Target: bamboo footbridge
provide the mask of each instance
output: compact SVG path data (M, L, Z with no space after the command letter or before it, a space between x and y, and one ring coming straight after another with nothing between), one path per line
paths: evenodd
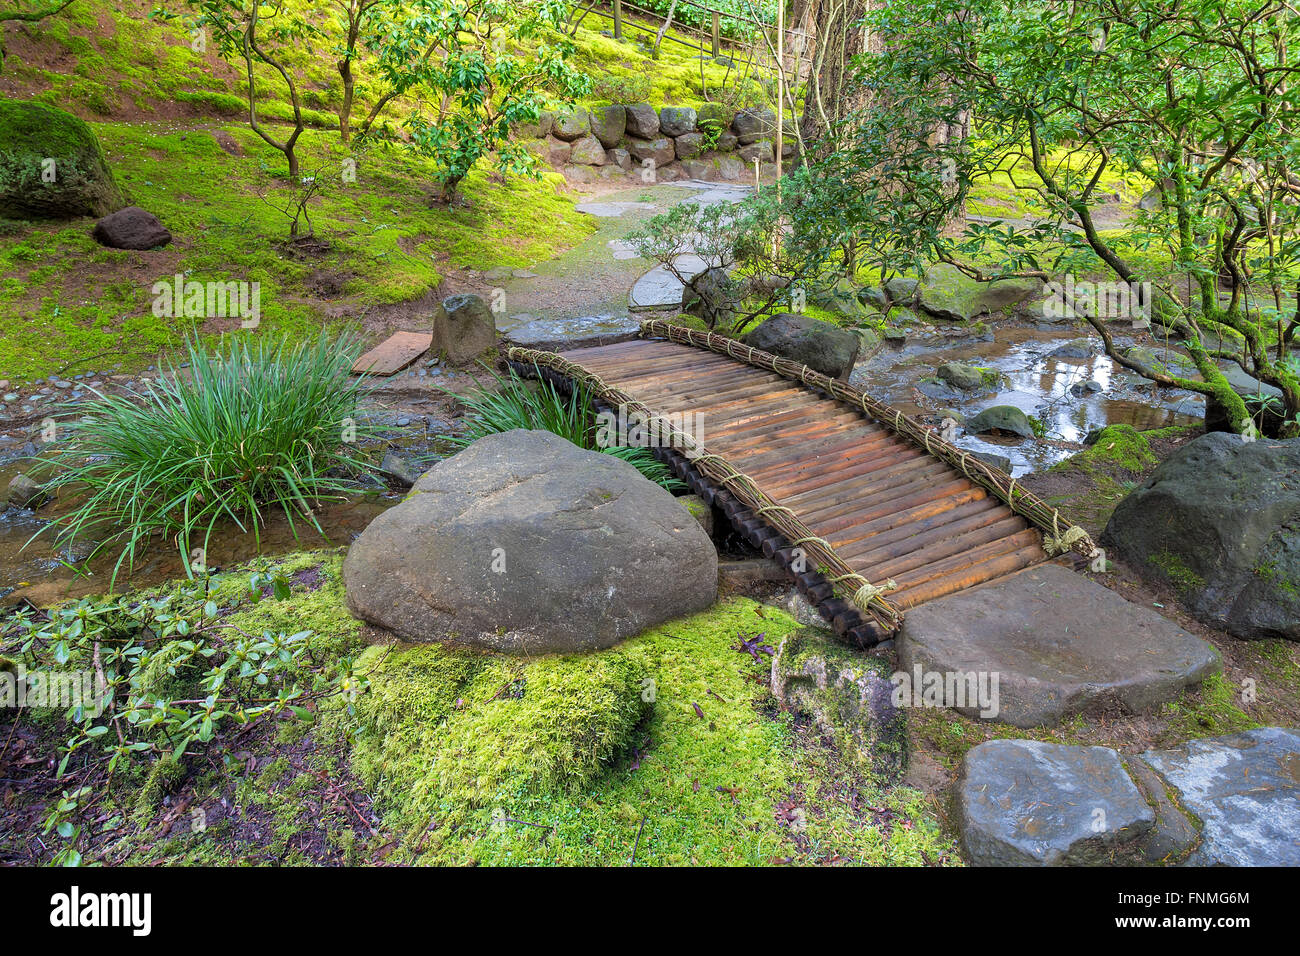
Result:
M893 635L909 607L1003 577L1063 555L1093 560L1101 553L1086 532L1019 485L1015 479L944 440L935 431L857 389L804 366L719 335L652 320L642 322L639 340L557 353L512 347L506 357L516 371L541 377L565 389L584 387L599 411L620 415L654 437L654 453L710 504L718 506L748 540L791 572L801 591L841 635L867 648Z

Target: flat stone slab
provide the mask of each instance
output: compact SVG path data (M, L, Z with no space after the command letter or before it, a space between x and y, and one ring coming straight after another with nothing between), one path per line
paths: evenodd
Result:
M603 315L566 319L540 319L509 329L504 336L511 345L540 350L558 351L590 347L633 340L637 337L640 327L638 321L626 315Z
M642 311L681 308L683 301L684 285L665 265L658 265L647 272L634 284L629 296L629 310ZM704 259L694 254L684 254L674 261L676 268L684 275L693 276L705 270L708 266Z
M358 359L352 369L354 373L367 373L371 375L388 376L406 367L427 351L432 345L433 334L409 332L397 332Z
M1224 737L1193 740L1171 750L1149 751L1139 755L1177 791L1180 803L1203 823L1200 844L1186 860L1189 865L1266 866L1300 866L1300 731L1271 726Z
M988 687L997 689L992 709L967 699L942 701L969 716L983 716L1021 727L1055 724L1067 716L1115 705L1128 712L1142 712L1172 698L1221 667L1215 649L1149 609L1128 602L1119 595L1060 565L1044 564L986 585L920 605L908 611L898 639L901 670L911 675L918 666L924 672L989 675Z
M957 796L958 824L968 863L980 866L1061 865L1102 865L1136 857L1143 839L1155 824L1155 814L1126 772L1118 754L1109 748L1059 745L1027 740L992 740L975 747L965 755Z
M600 218L617 218L634 209L648 209L653 210L655 207L653 203L635 201L627 202L602 202L594 201L578 203L574 207L576 211Z

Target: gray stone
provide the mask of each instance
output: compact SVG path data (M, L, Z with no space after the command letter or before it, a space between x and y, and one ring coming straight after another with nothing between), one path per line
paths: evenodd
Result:
M697 522L707 535L712 535L714 526L713 517L713 509L703 498L697 495L685 495L676 498L677 502L686 509Z
M545 144L547 161L553 166L562 166L568 163L571 155L571 144L551 136L546 139Z
M966 426L967 433L978 434L994 431L1008 432L1026 438L1034 438L1034 433L1028 417L1021 409L1011 405L997 405L984 409L967 421Z
M571 142L591 134L591 119L586 110L576 108L563 111L557 114L551 131L553 136L561 140Z
M771 141L767 140L759 141L741 146L737 152L738 157L748 165L752 165L755 160L764 163L774 162L774 153Z
M391 450L385 453L380 465L380 471L407 487L414 485L419 478L421 473L419 469L403 455ZM427 374L427 370L421 369Z
M773 694L786 709L812 717L822 732L833 739L844 757L881 783L897 782L906 768L906 722L902 712L893 702L893 689L884 661L850 650L822 629L806 628L784 637L771 663L771 685Z
M606 152L599 139L593 136L587 136L575 141L572 145L570 157L570 161L575 164L590 166L603 166L606 162Z
M924 283L919 288L919 306L927 313L948 321L964 322L982 315L1005 310L1039 294L1042 287L1041 281L1034 279L1008 279L991 282L977 282L946 263L939 263L927 269Z
M640 326L637 321L625 315L602 315L573 318L549 318L530 321L506 332L505 337L510 344L526 348L550 351L584 348L630 341L638 337Z
M732 181L739 180L746 172L744 164L740 161L734 158L725 156L718 159L718 167L719 177L725 180Z
M1067 342L1051 351L1049 357L1059 359L1090 359L1094 353L1092 342L1086 338L1077 338Z
M9 506L15 508L38 508L46 501L46 495L41 484L22 473L18 473L8 482L6 499Z
M746 109L738 112L732 121L731 127L738 139L739 144L743 146L751 144L763 138L774 135L776 122L775 112L769 109Z
M86 122L60 109L40 103L0 98L0 219L67 219L84 216L102 217L121 207L124 200L95 134ZM47 159L54 159L55 182L46 182Z
M1117 594L1062 566L1050 563L1030 568L995 582L924 603L908 611L899 636L899 663L903 671L997 675L997 705L984 708L979 701L944 700L962 714L987 716L1018 727L1053 725L1066 716L1117 707L1132 714L1147 711L1220 669L1217 651L1149 608L1128 603Z
M614 456L583 450L548 432L518 430L484 437L426 472L404 502L378 516L351 546L342 566L347 602L355 615L413 641L445 641L522 654L568 653L605 648L671 618L708 609L717 597L717 560L714 546L696 521L669 493Z
M487 305L479 296L472 294L457 294L444 299L434 316L432 349L446 356L447 361L453 364L466 364L479 358L487 351L495 349L498 343L498 336L493 315Z
M675 158L675 142L669 137L660 137L652 140L629 139L627 145L628 150L640 166L644 164L646 160L652 160L654 168L659 169L671 163Z
M1179 802L1202 822L1201 841L1185 862L1195 866L1300 866L1300 731L1268 727L1228 736L1193 740L1173 749L1144 752L1141 757L1176 790Z
M698 159L683 159L680 165L687 177L693 180L704 181L710 181L716 178L717 170L715 166L706 160Z
M659 123L661 131L667 136L676 137L695 131L697 116L696 109L689 107L680 107L666 106L659 112Z
M693 159L703 153L704 135L697 132L689 132L676 136L674 142L675 154L677 158L682 160Z
M1125 771L1118 754L1107 748L1058 745L1029 740L990 740L966 752L956 800L961 841L968 862L974 866L1073 865L1101 865L1130 862L1140 855L1141 842L1156 824L1153 811Z
M1300 439L1247 441L1238 435L1216 432L1198 437L1163 461L1143 484L1119 503L1106 527L1103 538L1144 575L1170 585L1198 618L1242 638L1300 638Z
M1199 828L1197 822L1181 809L1168 794L1166 781L1138 756L1127 760L1128 772L1155 813L1155 826L1143 842L1142 849L1144 862L1155 865L1166 865L1182 862L1199 840Z
M632 158L630 152L623 148L614 148L608 150L606 154L607 163L616 166L622 170L626 171L630 171L632 167Z
M167 245L172 241L172 235L154 215L138 207L128 206L101 218L92 230L92 235L95 240L106 247L129 250L148 250Z
M959 362L948 362L938 366L937 373L939 378L959 389L966 391L980 389L984 384L983 375L979 369Z
M572 182L585 183L595 182L597 178L597 172L593 167L582 165L571 164L563 166L561 171L566 178Z
M543 138L550 134L555 120L555 112L544 110L539 112L537 122L523 122L518 125L517 132L521 137L530 138Z
M721 135L729 127L733 114L723 105L715 102L705 102L697 109L696 128L700 130Z
M806 627L813 627L825 630L832 630L832 623L827 621L813 605L797 589L791 591L780 604L781 608L793 617L800 624Z
M626 108L620 105L611 105L594 109L589 116L593 135L598 139L603 147L608 148L616 147L625 134L627 121L627 113Z
M1012 467L1012 463L1009 457L993 453L983 452L976 452L972 456L980 461L1004 472L1010 474Z
M714 148L718 152L733 152L738 148L739 144L738 138L735 134L725 131L718 135Z
M873 286L864 286L858 290L857 295L859 302L870 307L883 314L887 312L889 307L889 300L886 293L881 288Z
M919 281L915 278L896 276L885 282L884 289L892 303L910 306L915 301L919 285Z
M647 103L630 104L625 107L626 121L626 132L628 136L644 139L653 139L658 137L660 132L659 114Z
M744 336L743 340L746 344L805 365L832 378L846 379L852 370L861 345L861 338L828 322L789 313L780 313L768 319Z
M686 289L674 273L662 264L653 268L640 277L633 286L629 294L629 310L642 311L680 308L683 304ZM684 276L692 277L704 271L709 265L703 258L693 254L683 254L674 261L674 267Z

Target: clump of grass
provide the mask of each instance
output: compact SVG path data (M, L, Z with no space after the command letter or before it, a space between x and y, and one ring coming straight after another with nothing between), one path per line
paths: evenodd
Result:
M687 486L675 477L667 465L655 458L651 448L600 444L590 396L580 384L564 396L550 382L525 380L511 368L506 378L492 371L495 388L481 386L471 395L455 395L470 412L461 436L444 436L451 445L464 447L485 436L517 429L549 431L584 449L610 454L632 465L645 477L672 492L686 491Z
M45 464L56 472L50 487L87 490L85 501L38 533L54 530L60 543L107 534L98 549L122 545L113 573L114 581L124 562L129 568L145 543L159 535L171 537L184 556L192 554L192 545L204 548L216 524L227 519L258 540L268 512L283 511L295 536L300 519L321 531L313 510L320 501L339 498L357 487L349 476L366 467L353 451L373 428L356 419L360 378L349 377L361 343L354 335L322 332L313 343L259 342L254 348L234 340L226 350L210 354L194 336L186 341L187 378L174 365L133 399L106 395L79 407L80 421L69 425L68 438L54 447Z

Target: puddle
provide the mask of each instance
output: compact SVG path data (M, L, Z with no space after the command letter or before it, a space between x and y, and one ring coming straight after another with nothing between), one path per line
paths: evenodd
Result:
M962 429L954 443L966 449L1006 456L1016 476L1050 467L1078 449L1057 447L1058 443L1082 444L1089 431L1111 424L1128 424L1141 430L1201 422L1204 416L1204 397L1184 390L1159 388L1119 367L1100 351L1100 342L1092 339L1094 352L1085 356L1051 354L1083 334L1067 326L1055 331L1007 326L981 338L960 330L919 328L902 348L885 344L876 354L856 367L850 381L873 395L913 415L936 422L940 409L951 408L968 418L988 407L1010 404L1045 423L1047 441L966 434ZM939 365L953 360L996 373L996 385L964 392L942 383L929 382Z

